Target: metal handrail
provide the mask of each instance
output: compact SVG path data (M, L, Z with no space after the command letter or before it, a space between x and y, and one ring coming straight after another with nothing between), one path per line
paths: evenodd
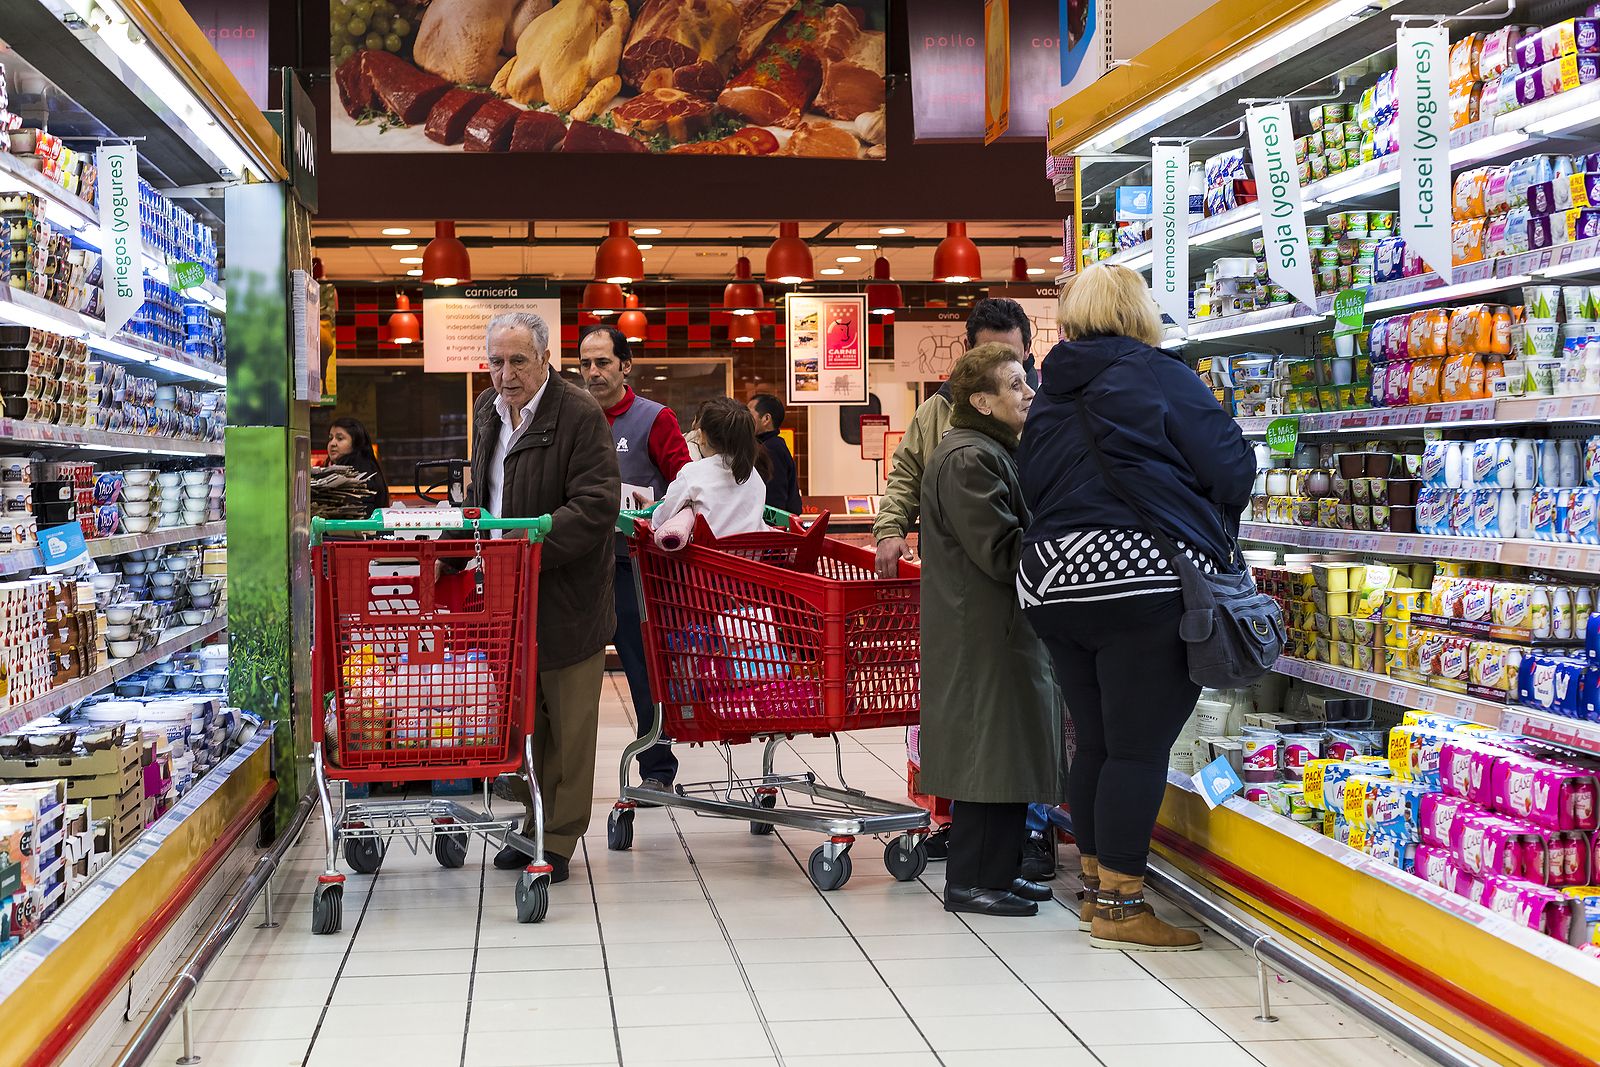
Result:
M141 1067L159 1046L166 1031L181 1011L184 1031L184 1057L178 1063L194 1063L190 1017L190 999L209 970L248 916L257 895L266 892L266 912L264 926L276 926L272 916L271 880L283 857L295 842L317 804L317 794L313 789L301 798L289 822L270 850L259 857L250 873L228 902L225 908L167 986L117 1060L116 1067Z
M1290 975L1322 993L1430 1061L1448 1067L1481 1067L1481 1063L1428 1031L1360 985L1292 950L1277 934L1258 929L1223 908L1168 863L1154 856L1150 858L1146 883L1256 959L1259 985L1259 1021L1272 1022L1267 963L1277 972Z

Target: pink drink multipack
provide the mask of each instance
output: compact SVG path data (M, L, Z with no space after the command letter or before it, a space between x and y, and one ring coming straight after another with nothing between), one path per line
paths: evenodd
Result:
M1489 806L1501 814L1525 819L1546 830L1591 832L1597 828L1596 799L1600 786L1591 770L1507 752L1492 755Z
M1582 925L1581 903L1555 890L1491 874L1482 879L1483 888L1478 899L1483 906L1521 925L1563 941L1568 941L1574 930Z

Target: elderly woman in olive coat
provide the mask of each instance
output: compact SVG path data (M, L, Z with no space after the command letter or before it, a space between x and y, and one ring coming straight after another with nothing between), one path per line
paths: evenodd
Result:
M1048 655L1022 614L1014 585L1027 516L1013 455L1033 394L1014 349L990 343L968 351L951 371L952 424L932 458L922 481L921 692L921 784L926 792L953 800L945 909L999 915L1030 915L1052 895L1049 887L1019 878L1028 803L1057 803L1065 796L1062 711Z

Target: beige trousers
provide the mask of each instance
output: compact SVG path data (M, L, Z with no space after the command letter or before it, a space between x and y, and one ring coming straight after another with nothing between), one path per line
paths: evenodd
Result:
M593 803L593 788L598 726L598 706L604 678L605 655L604 650L573 666L538 673L533 742L534 769L541 790L545 820L545 851L570 859L589 825ZM512 791L528 810L522 833L532 839L535 827L526 783L519 774L512 785Z

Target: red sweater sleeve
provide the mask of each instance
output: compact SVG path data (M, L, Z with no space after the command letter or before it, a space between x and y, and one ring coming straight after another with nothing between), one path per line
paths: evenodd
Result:
M652 426L648 442L648 453L653 464L663 475L669 483L676 478L681 468L692 460L674 412L669 408L663 407Z

